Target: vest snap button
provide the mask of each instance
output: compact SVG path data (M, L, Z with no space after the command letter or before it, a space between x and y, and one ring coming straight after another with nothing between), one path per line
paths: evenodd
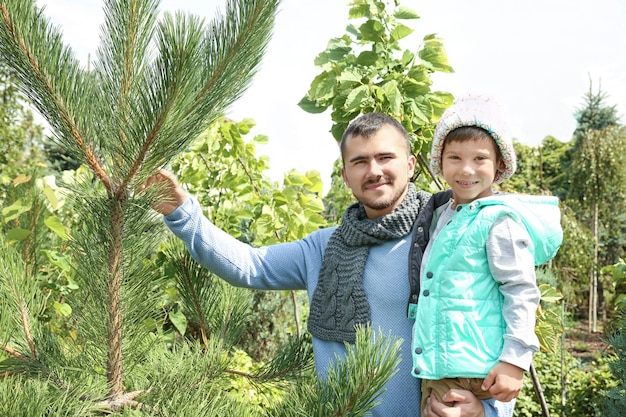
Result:
M415 353L417 354L421 354L422 352L422 348L418 347L415 349Z
M424 296L429 296L430 293L429 290L425 290L423 293Z

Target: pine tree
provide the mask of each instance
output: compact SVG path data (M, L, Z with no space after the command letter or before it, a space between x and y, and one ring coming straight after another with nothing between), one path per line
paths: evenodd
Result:
M39 319L49 302L39 285L40 271L31 269L18 241L2 237L0 259L0 415L21 416L151 415L202 416L255 415L245 403L231 399L224 389L233 375L231 350L245 326L247 300L243 290L229 287L193 261L179 244L170 243L167 272L175 279L182 299L187 300L187 316L169 315L169 325L182 328L189 319L208 322L196 339L163 342L158 309L164 274L151 258L164 236L161 221L149 207L156 197L153 192L136 192L157 169L166 166L242 94L254 75L269 39L279 0L228 0L225 13L206 25L201 18L181 13L167 14L157 21L159 0L107 0L104 5L105 21L92 69L84 70L62 38L60 28L54 27L32 0L0 0L0 58L9 66L23 92L50 124L57 146L88 169L66 179L67 213L73 213L71 235L64 240L71 263L60 257L52 262L70 274L77 288L54 302L69 318L63 331ZM353 351L337 368L361 372L352 377L349 371L332 380L295 385L284 405L277 403L268 412L272 415L302 415L301 403L316 409L323 405L322 415L362 415L373 406L384 382L394 374L398 345L364 331ZM310 349L304 338L297 338L278 352L275 359L247 378L261 386L295 378L311 367Z
M618 417L623 415L626 408L626 335L623 328L609 334L607 340L615 352L615 356L609 360L609 366L612 373L615 377L618 385L606 391L600 402L601 415L607 417Z

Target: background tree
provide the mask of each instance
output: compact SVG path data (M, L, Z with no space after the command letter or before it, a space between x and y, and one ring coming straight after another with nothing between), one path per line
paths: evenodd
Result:
M452 102L452 94L431 90L433 72L452 72L441 40L432 34L425 36L418 52L401 48L400 41L412 33L413 29L403 24L402 20L418 19L419 15L409 7L401 6L398 1L390 2L370 0L355 0L350 4L349 19L355 20L355 24L348 24L345 35L329 40L326 50L317 56L314 62L322 71L312 82L309 90L298 105L309 113L321 113L330 107L333 124L330 131L338 142L350 122L360 114L377 111L389 114L399 120L414 139L412 146L415 153L421 157L419 162L423 169L427 169L426 155L434 129L434 123Z
M623 188L626 183L626 158L622 152L615 152L615 149L622 149L626 144L626 129L618 127L607 127L600 130L589 129L579 137L568 173L571 185L567 196L578 205L578 219L590 227L594 244L593 255L593 266L591 271L589 293L589 330L595 332L597 328L598 288L598 272L602 266L615 263L622 254L623 245L608 245L608 239L604 239L602 254L600 248L601 238L601 227L605 230L625 230L622 213L626 207L626 193Z
M0 171L2 175L2 186L4 187L20 173L20 169L24 166L38 166L45 175L44 156L40 148L43 141L43 127L35 123L32 111L30 111L23 97L18 90L17 81L5 64L0 61Z
M262 246L299 239L326 225L326 221L321 214L324 206L322 202L322 182L318 172L302 174L292 171L285 174L282 187L269 180L265 172L270 167L267 157L256 158L256 145L266 143L267 137L258 135L248 142L245 137L254 126L254 121L248 119L238 122L219 118L209 130L196 139L188 151L183 153L173 162L172 167L178 178L205 208L207 217L223 230L245 242L255 246ZM254 291L253 310L241 342L245 350L257 360L267 360L275 355L278 348L294 335L300 335L307 301L305 292Z

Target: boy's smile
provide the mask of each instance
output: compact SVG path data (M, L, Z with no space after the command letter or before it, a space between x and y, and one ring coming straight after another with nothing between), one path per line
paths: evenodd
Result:
M496 173L504 162L498 160L495 142L489 139L469 139L461 141L453 141L445 144L442 155L442 165L443 177L452 189L455 205L468 203L476 199L493 195L492 187Z

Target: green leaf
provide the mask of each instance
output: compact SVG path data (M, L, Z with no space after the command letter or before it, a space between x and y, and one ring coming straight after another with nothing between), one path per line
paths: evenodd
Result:
M47 217L44 221L45 225L53 232L59 236L62 240L68 240L69 236L65 227L61 222L58 217L54 216Z
M355 82L360 83L363 76L362 73L356 70L352 69L348 69L343 71L337 79L340 82Z
M375 65L379 57L375 52L371 51L362 51L358 56L356 61L358 65L365 66L371 66Z
M381 22L373 20L369 20L360 26L359 30L362 36L363 40L368 41L379 42L383 41L383 36L385 32L385 29Z
M448 61L447 55L443 46L439 39L435 38L434 35L429 35L424 38L424 47L419 51L418 55L424 62L434 70L449 73L454 72Z
M326 64L330 62L330 55L328 52L324 51L319 54L315 57L314 62L313 62L316 67L322 67Z
M399 90L397 81L393 80L388 82L387 82L382 86L386 96L389 102L391 114L396 115L400 115L402 108L403 98L402 94Z
M324 209L324 205L322 199L315 197L307 196L303 196L303 204L305 209L310 210L316 212L322 212Z
M323 113L328 107L326 104L326 106L318 105L316 101L311 100L308 96L304 96L298 104L298 106L308 113L315 114Z
M316 76L314 79L309 90L308 95L312 100L329 99L333 97L335 93L335 89L337 82L334 74L328 72L324 72Z
M557 302L563 298L562 294L555 288L547 284L540 284L539 288L541 292L541 301L544 302L553 303Z
M348 42L350 40L346 38L334 38L329 41L327 47L326 52L328 55L328 59L332 61L338 61L344 58L348 54L352 51L352 49Z
M260 135L255 135L254 139L253 137L253 142L256 144L264 145L269 143L269 138L267 135L263 135L259 134Z
M64 254L58 252L53 250L42 250L41 252L45 255L50 263L64 271L69 272L72 267L71 260L71 256Z
M183 335L185 334L187 326L187 318L182 312L178 311L170 311L168 315L170 320L180 334Z
M12 229L11 229L7 232L6 237L9 241L22 241L26 239L31 233L31 231L26 229L18 228L14 228Z
M370 91L368 86L362 85L352 90L349 94L344 105L344 109L347 111L352 111L363 107L363 103L367 102L370 97Z
M419 19L420 17L417 13L416 11L409 7L405 6L400 6L394 11L393 16L398 19Z
M401 61L403 67L405 67L410 64L413 60L415 56L416 55L412 52L408 50L403 51L403 55Z
M22 199L19 199L9 206L2 208L2 214L4 217L5 223L15 219L24 213L29 211L32 207L30 203L24 203Z
M56 210L59 206L59 202L57 197L54 191L54 189L47 184L44 184L43 188L43 192L46 198L49 202L53 210Z
M411 34L414 30L411 28L407 26L400 24L398 24L391 32L391 40L393 41L397 41Z
M559 334L553 326L547 323L540 322L535 326L535 331L540 343L541 349L554 353L558 352L560 343L560 339Z
M53 308L56 312L58 314L62 317L68 317L72 314L72 309L70 305L66 303L62 303L55 301L53 305Z
M357 2L353 2L353 7L349 8L348 15L349 19L357 19L365 17L369 15L369 5L367 4L358 4Z

